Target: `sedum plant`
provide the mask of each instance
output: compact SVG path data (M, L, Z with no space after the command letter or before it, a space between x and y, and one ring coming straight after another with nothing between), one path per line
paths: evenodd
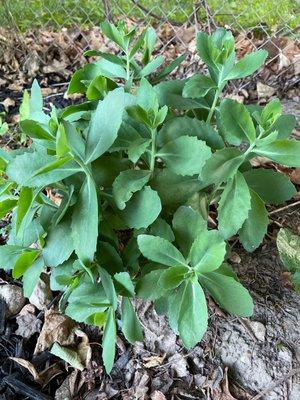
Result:
M2 180L0 209L2 218L11 211L8 243L0 248L1 266L12 271L12 276L17 279L22 277L25 296L30 297L43 271L51 272L51 290L62 292L59 308L75 320L103 328L102 355L107 373L112 369L115 355L115 344L118 326L130 343L143 340L142 329L135 311L134 298L154 300L157 312L167 315L171 326L188 349L200 341L207 327L208 316L205 292L228 312L249 317L254 309L252 299L226 261L228 253L227 241L235 235L247 251L254 251L262 241L268 227L268 215L265 204L280 204L293 197L295 189L286 176L271 169L252 167L251 160L257 156L265 156L276 162L290 166L300 166L300 143L289 138L295 124L294 116L282 114L280 102L274 99L264 107L256 105L246 106L231 99L222 99L221 92L229 80L245 78L261 67L268 54L262 50L252 53L237 61L232 33L220 28L211 36L200 32L197 37L198 54L207 65L207 75L197 74L186 80L163 80L185 57L180 57L162 69L163 57L154 57L155 31L150 27L139 35L134 29L102 23L103 33L119 47L118 55L92 51L87 55L101 57L74 73L68 89L68 93L81 93L85 99L80 103L59 110L53 106L46 114L40 89L35 80L30 94L25 92L21 110L20 130L29 140L28 147L8 152L1 151Z

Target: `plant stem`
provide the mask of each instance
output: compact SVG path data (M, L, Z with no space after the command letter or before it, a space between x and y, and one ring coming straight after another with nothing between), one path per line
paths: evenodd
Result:
M151 176L153 173L155 165L156 147L156 130L157 129L153 128L151 130L151 137L152 141L151 146L151 151L150 166Z
M215 93L214 99L206 121L208 123L210 123L211 120L216 107L217 102L220 94L220 89L218 88Z

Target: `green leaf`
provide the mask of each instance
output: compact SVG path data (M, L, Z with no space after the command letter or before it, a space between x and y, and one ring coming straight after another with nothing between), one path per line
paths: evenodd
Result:
M263 109L260 116L260 121L262 126L266 129L268 128L281 116L282 112L282 107L279 99L275 98L270 101Z
M165 292L162 287L158 286L158 281L161 275L165 270L166 269L158 269L152 271L141 278L138 280L136 288L138 297L149 300L154 300L160 298Z
M114 311L117 307L117 296L113 282L111 275L103 268L102 267L98 267L99 272L100 274L101 282L105 292L106 296L110 303Z
M7 213L11 211L17 204L17 200L15 199L11 199L9 198L2 201L0 201L0 218L1 218L5 217Z
M203 121L199 121L198 119L185 116L181 116L172 118L165 122L159 132L157 138L157 142L158 146L162 146L171 141L181 136L186 135L191 136L195 136L199 139L205 141L210 148L215 149L222 149L225 145L221 137L217 131L209 124Z
M179 56L175 59L169 64L160 71L155 77L154 82L157 82L163 78L168 75L176 68L185 60L186 56L184 53L183 55Z
M165 57L161 55L158 56L150 61L140 72L139 74L141 77L145 77L151 74L152 73L162 65L165 60Z
M235 234L242 226L248 215L251 206L250 203L250 193L246 181L241 173L237 173L227 184L221 195L218 207L218 212L219 230L222 236L227 239Z
M132 141L128 147L128 158L134 163L136 163L144 152L145 152L151 142L151 139L139 138L133 141Z
M13 278L17 279L21 277L30 267L38 256L39 252L38 250L32 250L30 251L26 251L22 253L16 262L13 268L12 274Z
M178 328L180 337L185 347L190 348L194 347L202 338L207 328L207 324L208 316L205 296L203 291L198 282L187 281L184 285L185 285L181 301L179 314L178 319Z
M70 214L67 214L61 222L55 226L48 228L46 240L46 244L43 250L42 254L46 265L50 267L54 267L61 264L68 259L74 250L74 245L71 233L71 223Z
M126 208L120 212L123 219L129 228L134 228L138 229L142 228L146 228L153 223L161 212L161 202L159 197L156 191L152 190L148 185L141 190L135 194L127 204Z
M281 204L290 199L296 194L296 190L295 186L291 183L289 179L285 174L275 171L272 169L256 168L258 169L252 169L249 171L244 172L244 177L249 187L258 194L263 201L269 204L274 204L276 205Z
M151 181L151 185L158 193L160 198L163 205L179 205L184 203L195 193L202 189L205 185L198 179L197 175L192 177L184 176L179 176L166 168L159 171Z
M156 155L164 160L168 168L179 175L193 175L200 173L206 161L211 155L211 149L203 142L194 137L186 136L182 136L169 142L161 148Z
M123 35L120 33L116 26L106 21L105 21L100 24L100 26L102 31L105 36L114 42L120 47L124 50L125 50L125 44Z
M122 87L108 93L104 100L99 102L97 107L92 116L87 137L85 159L86 157L86 164L101 156L113 143L117 137L118 131L121 125L123 113L126 105L126 100L127 98Z
M106 322L104 331L103 335L102 346L103 350L102 353L102 357L105 367L106 373L110 373L113 367L115 355L116 335L116 326L115 317L113 309L109 309L108 313L108 317Z
M58 127L56 139L56 153L58 157L62 157L66 155L69 151L70 149L65 131L64 127L61 123Z
M98 204L96 188L91 176L87 176L80 190L77 201L73 210L71 228L71 233L73 240L76 254L83 262L92 261L97 247L98 227Z
M169 107L179 110L186 110L202 108L206 109L210 109L210 107L206 100L202 98L198 99L188 99L183 97L182 92L186 81L176 80L171 80L169 81L164 81L155 86L155 89L157 93L159 104L161 106L167 105Z
M253 301L248 291L237 281L232 277L227 275L223 275L221 267L219 270L213 271L200 276L200 282L208 291L216 302L218 304L227 311L234 314L244 317L247 317L253 315Z
M277 247L279 252L280 258L285 268L292 273L299 272L300 268L300 236L294 234L288 229L281 228L278 233L277 238Z
M204 166L200 175L203 182L203 186L207 186L215 182L215 184L228 181L237 171L240 166L244 161L244 157L242 152L238 149L232 148L224 148L224 149L216 151L208 160Z
M26 153L16 156L12 162L10 162L7 168L7 174L9 178L20 186L37 187L43 187L62 180L82 170L77 163L68 157L61 159L56 159L58 158L42 153L34 152L32 153Z
M282 115L273 123L272 128L272 130L274 130L278 132L278 139L287 139L291 134L296 125L296 117L293 115Z
M156 40L156 32L154 28L152 27L148 27L150 28L147 28L144 39L144 53L142 61L146 65L149 61L155 46Z
M257 193L250 189L251 201L251 207L248 216L239 232L239 237L240 241L245 249L249 252L253 251L259 246L267 232L268 224L269 223L268 214L264 203Z
M170 267L162 272L160 276L158 281L158 285L162 287L165 290L170 290L174 289L180 285L185 278L186 274L190 271L189 266L177 265L175 266Z
M188 80L185 85L183 91L183 97L190 98L198 98L203 97L210 91L217 88L217 86L215 82L209 77L204 75L195 75L189 79Z
M246 55L237 62L229 73L226 77L226 80L230 80L243 78L253 74L257 70L265 63L268 53L266 50L259 50Z
M124 269L122 260L119 253L118 252L110 243L102 241L98 241L98 244L96 257L99 264L100 265L112 274L118 272L123 271Z
M226 244L225 242L217 230L204 230L200 233L199 233L192 245L190 251L188 258L192 266L198 274L210 272L218 268L222 263L226 254Z
M221 103L220 107L221 123L223 127L223 131L226 141L231 144L236 145L240 145L244 141L248 141L251 143L255 140L256 136L256 131L250 114L246 107L243 104L231 99L224 99Z
M118 293L119 294L124 297L134 297L135 295L135 290L132 281L128 272L121 272L119 273L118 273L113 276L114 282L115 287Z
M36 113L37 112L41 112L43 108L43 102L42 93L39 85L37 80L35 78L34 80L31 88L29 105L30 107L30 114Z
M4 270L9 270L13 268L24 249L20 246L14 245L2 245L4 246L0 246L0 262L1 268L6 269Z
M174 214L172 223L176 238L177 243L178 243L184 255L187 257L191 247L196 237L206 230L207 226L207 222L203 219L201 215L190 207L185 206L181 206Z
M21 104L19 108L20 117L20 121L22 121L30 118L30 97L28 91L25 89L23 93L22 103Z
M156 93L154 89L147 79L143 78L142 78L139 86L136 93L137 100L137 104L142 107L145 111L153 110L157 112L158 108L158 102Z
M124 209L127 201L131 198L134 193L142 189L146 184L149 180L151 174L150 171L144 170L127 170L123 171L118 175L113 184L113 193L117 206L120 210Z
M137 341L143 341L143 333L140 322L137 317L131 302L129 299L123 297L122 302L122 331L125 337L129 343L133 344Z
M54 138L47 126L36 121L29 119L25 119L27 120L22 120L20 123L21 130L32 139L38 139L53 140Z
M23 187L20 192L18 203L17 211L16 224L16 231L17 233L19 229L24 218L31 206L33 201L33 191L32 189L27 187Z
M300 167L300 156L299 158L300 150L300 142L296 140L278 140L263 147L255 148L254 150L256 154L266 157L274 161L290 167Z
M173 232L170 226L165 220L161 218L157 218L155 222L150 226L149 233L151 235L158 236L163 238L171 242L175 240L175 237Z
M55 342L52 347L50 351L50 353L57 357L58 357L67 363L72 367L81 371L83 371L85 367L82 363L79 354L75 351L68 348L60 345L59 343Z
M171 243L164 239L151 235L139 235L137 239L139 248L144 257L148 258L148 259L161 264L169 266L176 266L180 265L185 267L187 264L183 256Z
M29 299L33 292L37 284L41 274L45 267L45 265L44 261L42 257L38 257L33 263L23 274L23 290L24 296L28 298Z

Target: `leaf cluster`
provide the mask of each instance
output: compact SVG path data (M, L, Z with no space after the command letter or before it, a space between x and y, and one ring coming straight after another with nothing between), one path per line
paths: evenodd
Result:
M153 56L156 40L154 28L147 28L140 34L121 23L117 26L104 22L102 26L103 33L119 47L118 55L91 50L86 55L100 57L74 73L67 92L84 94L84 102L59 109L52 106L51 113L45 113L41 91L37 82L33 83L30 95L25 91L20 112L20 130L32 143L23 149L0 153L1 169L0 211L2 217L12 212L8 244L0 248L1 267L12 271L13 278L23 278L25 296L30 297L44 268L51 268L51 289L64 292L60 302L60 309L77 321L95 325L103 330L102 355L107 372L113 368L117 325L130 343L142 340L142 329L132 301L137 297L153 300L158 312L166 314L173 330L178 333L186 347L193 347L205 333L208 317L205 293L209 293L218 304L229 312L244 316L252 315L253 306L252 299L226 261L227 253L226 241L236 234L246 251L254 251L262 241L268 227L268 215L265 204L279 204L294 196L295 189L286 176L269 169L252 167L251 160L258 155L289 166L300 166L300 143L289 138L296 122L292 115L283 115L280 102L275 99L264 107L256 105L246 106L231 99L222 99L221 92L228 81L247 77L261 67L268 54L262 50L252 53L237 61L232 33L220 28L210 36L201 32L197 36L197 52L207 66L207 75L197 74L186 80L163 80L183 61L184 55L163 68L164 56ZM217 212L217 229L207 229L211 211Z

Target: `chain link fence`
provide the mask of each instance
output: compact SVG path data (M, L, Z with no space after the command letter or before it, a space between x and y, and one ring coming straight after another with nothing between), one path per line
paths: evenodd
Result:
M299 28L300 24L299 0L256 0L252 1L240 0L235 1L203 0L199 1L179 0L172 1L160 0L45 0L0 0L0 47L7 38L9 31L14 40L14 50L24 53L24 64L34 53L41 63L47 64L54 53L48 50L53 46L67 54L74 65L83 62L83 52L90 48L102 48L103 38L98 27L101 20L106 19L112 22L124 19L129 23L143 27L149 24L153 25L157 30L159 41L158 52L169 52L171 57L180 53L195 54L195 33L199 30L213 31L217 26L223 26L234 31L240 56L257 48L266 48L269 52L269 65L277 64L274 70L277 79L288 70L293 69L293 76L300 74Z

